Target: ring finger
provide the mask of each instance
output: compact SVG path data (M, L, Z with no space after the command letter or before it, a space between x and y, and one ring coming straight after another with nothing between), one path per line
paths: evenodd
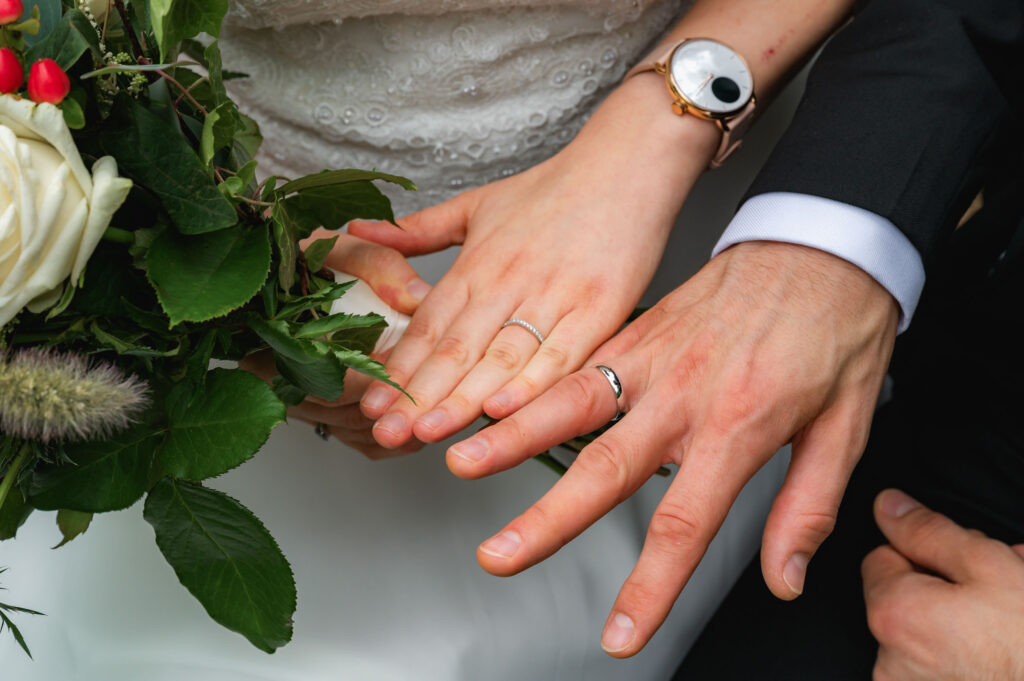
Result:
M470 371L450 395L416 421L413 431L417 438L425 442L435 442L445 438L465 427L481 415L483 401L523 369L545 341L543 330L554 326L561 313L520 307L504 325L487 349L480 361Z

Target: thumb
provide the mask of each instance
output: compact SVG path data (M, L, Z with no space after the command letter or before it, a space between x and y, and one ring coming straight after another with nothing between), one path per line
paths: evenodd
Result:
M401 230L387 221L352 220L348 226L349 234L395 249L407 256L413 256L436 252L463 242L465 237L467 225L472 209L472 192L465 192L446 201L398 220Z
M791 462L785 479L767 519L761 550L762 571L767 585L774 595L785 600L791 600L802 594L809 562L821 544L832 532L843 495L853 469L863 450L870 419L862 420L859 409L845 410L836 405L807 426L794 440Z
M397 311L411 315L432 287L421 279L405 258L398 251L345 234L339 234L338 240L325 261L327 266L337 271L344 272L365 281L382 300ZM319 228L306 240L301 243L303 247L310 241L327 236L332 236L337 233Z
M1014 551L1024 559L1024 544L1018 544L1011 547L1013 551Z

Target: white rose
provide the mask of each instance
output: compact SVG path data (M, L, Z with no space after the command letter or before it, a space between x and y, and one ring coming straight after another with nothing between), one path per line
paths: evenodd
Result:
M37 312L53 305L60 296L62 283L69 275L75 283L115 213L125 199L132 185L131 181L117 176L116 161L111 157L103 157L94 163L91 176L85 166L59 108L45 103L37 104L13 95L0 95L0 329L26 306Z

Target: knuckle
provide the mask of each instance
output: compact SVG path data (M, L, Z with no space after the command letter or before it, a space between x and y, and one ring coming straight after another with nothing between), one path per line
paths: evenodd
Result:
M461 392L454 392L445 399L444 406L449 408L449 411L459 414L465 413L471 411L473 406L470 398Z
M538 353L545 361L549 365L555 370L563 372L571 370L571 357L567 348L560 344L546 340L539 348Z
M599 439L584 448L573 465L583 472L599 480L612 481L621 495L625 488L627 476L627 468L620 456L607 444Z
M466 343L462 340L453 336L447 336L439 341L435 350L435 354L440 357L460 366L467 362L469 355L469 349Z
M670 550L675 553L682 553L700 544L703 533L700 522L693 516L691 510L672 504L667 504L663 501L661 506L652 515L648 530L648 539L656 545L664 549Z
M837 515L835 511L803 511L796 515L797 524L804 529L805 532L815 545L819 545L829 537L835 528L837 520Z
M419 341L431 346L435 344L440 334L439 331L433 321L419 315L414 315L411 320L403 337Z
M513 345L509 343L495 341L488 349L485 355L485 361L491 365L505 372L512 371L521 364L521 356L517 348Z
M580 374L571 374L562 380L562 391L566 400L574 407L576 412L586 415L592 415L597 407L598 401L592 384Z
M904 616L894 598L886 597L870 603L867 609L867 616L868 626L873 636L881 643L893 641L896 635L904 629Z

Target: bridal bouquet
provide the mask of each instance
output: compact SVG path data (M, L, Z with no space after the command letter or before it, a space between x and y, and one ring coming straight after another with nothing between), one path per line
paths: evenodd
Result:
M290 641L296 594L290 565L262 523L242 503L202 483L250 460L285 416L287 406L311 395L331 400L341 395L347 368L387 381L383 366L368 356L386 323L379 315L330 314L331 306L353 283L338 283L322 265L335 240L319 239L302 251L297 244L319 226L336 229L354 217L393 220L390 204L373 181L415 188L402 178L360 170L334 170L299 178L257 179L254 157L261 140L258 128L229 98L224 81L244 76L223 70L217 40L228 0L39 0L30 8L19 0L0 0L0 539L11 540L32 511L53 511L65 544L87 530L95 514L128 508L143 498L142 513L154 529L157 545L183 585L200 601L212 618L268 653ZM209 368L211 359L235 361L262 349L272 352L280 374L271 385L238 368ZM28 652L12 616L26 610L0 603L0 630L6 625Z

